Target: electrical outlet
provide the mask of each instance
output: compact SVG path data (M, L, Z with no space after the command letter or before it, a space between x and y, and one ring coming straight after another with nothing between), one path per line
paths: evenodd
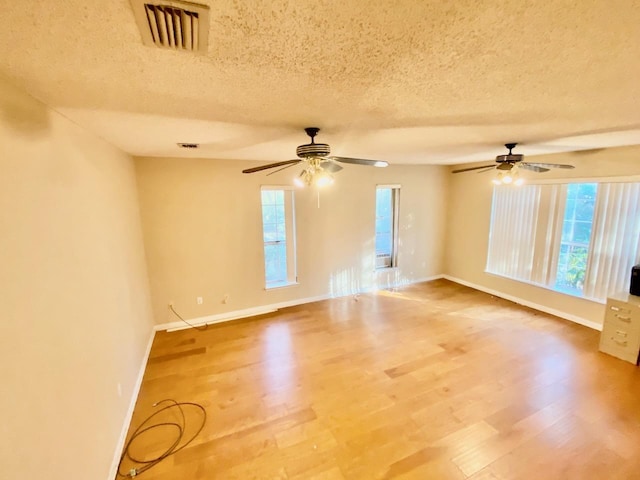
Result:
M173 301L169 301L168 306L169 308L173 308L174 307L174 303Z
M223 298L222 302L223 304L227 304L229 300L230 295L227 293L226 293Z
M197 299L196 300L198 305L202 305L203 303L203 297L197 297Z

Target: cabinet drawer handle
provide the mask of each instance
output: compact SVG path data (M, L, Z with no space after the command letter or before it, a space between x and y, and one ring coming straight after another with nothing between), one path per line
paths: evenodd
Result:
M620 337L626 338L627 336L627 332L619 330L616 330L616 335Z
M629 316L622 316L618 314L615 314L615 317L624 322L630 323L629 322L631 321L631 317Z
M619 345L624 346L628 345L627 344L627 341L620 341L613 337L611 337L612 340Z
M617 312L620 311L620 308L615 306L610 306L610 309Z

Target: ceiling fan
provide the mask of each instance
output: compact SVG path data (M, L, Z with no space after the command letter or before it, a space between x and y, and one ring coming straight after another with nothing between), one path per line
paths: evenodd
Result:
M513 182L518 185L523 183L522 179L517 178L517 170L520 168L538 173L548 172L551 168L571 169L576 168L572 165L566 164L558 164L535 162L523 162L524 154L513 154L512 151L517 145L517 143L508 143L504 146L509 150L508 154L498 155L495 160L496 164L486 165L455 170L451 173L460 173L470 171L478 170L478 173L495 169L499 171L499 175L497 179L493 179L495 184L509 183Z
M295 183L300 186L309 186L313 185L320 186L327 185L333 182L333 174L343 169L338 163L351 164L380 167L385 167L389 164L385 161L333 156L330 156L330 145L322 143L315 143L314 138L321 129L314 127L309 127L304 130L311 139L311 143L298 146L295 152L299 158L246 169L241 172L247 174L279 167L279 169L269 173L268 175L275 173L300 163L304 163L304 169L295 180Z

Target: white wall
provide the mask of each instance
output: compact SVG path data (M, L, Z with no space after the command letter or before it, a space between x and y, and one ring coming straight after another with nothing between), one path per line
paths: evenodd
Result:
M157 324L178 320L169 314L167 304L172 301L183 316L193 318L282 302L326 295L342 295L392 284L406 283L443 273L446 198L448 170L439 166L391 166L384 169L349 165L336 175L336 183L321 192L319 209L316 189L295 190L299 285L265 292L260 194L260 185L290 185L301 168L296 166L271 176L264 172L247 175L240 172L256 163L202 159L136 158L141 211L155 317ZM375 190L377 184L401 184L399 268L376 274L374 267ZM196 305L197 296L203 297L204 304ZM229 294L228 304L221 303L225 294Z
M3 310L0 325L0 412L0 459L2 478L55 479L83 478L102 479L107 477L152 327L150 304L132 158L81 129L0 78L0 277L0 304Z
M447 244L445 270L447 274L464 281L564 313L568 316L578 317L596 324L602 324L605 309L602 304L562 294L543 288L485 273L490 222L492 193L491 173L468 172L451 175L448 205ZM623 147L617 148L530 157L531 161L572 164L577 167L573 170L554 170L541 174L531 174L525 175L531 180L572 178L589 180L610 177L627 178L631 175L640 175L640 147Z

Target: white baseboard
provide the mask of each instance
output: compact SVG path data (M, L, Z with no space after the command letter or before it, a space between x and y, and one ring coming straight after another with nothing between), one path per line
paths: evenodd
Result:
M108 480L112 480L116 478L117 470L121 455L124 447L134 410L138 397L151 349L155 335L156 330L152 329L150 337L144 354L141 363L131 396L128 409L124 419L120 437L116 446Z
M275 312L277 310L266 306L233 311L224 313L188 319L187 320L190 324L196 327L224 322L252 316ZM165 330L171 332L191 328L191 326L182 321L178 320L178 321L155 325L154 329L157 331Z
M415 279L411 281L398 283L387 287L364 289L359 292L333 296L329 294L293 300L228 312L189 319L186 321L195 326L200 326L225 322L258 315L275 312L279 309L318 301L371 292L441 279L443 278L510 301L525 306L583 325L596 330L602 330L602 325L575 315L558 310L470 282L445 274L431 276ZM155 331L173 331L191 328L182 321L174 321L153 326Z
M341 295L333 295L328 294L282 302L261 306L227 312L189 319L186 320L193 326L201 326L215 324L268 313L276 312L279 309L334 298L372 292L377 290L397 287L444 278L443 274L433 276L425 277L402 283L402 282L386 287L377 289L373 288L361 290L360 292ZM190 326L181 321L176 321L155 325L154 329L157 331L165 330L169 332L191 328Z
M440 275L436 275L429 277L425 277L416 281L416 282L413 283L419 283L432 281L445 278L445 275L443 274L438 274Z
M542 305L514 296L476 284L448 275L443 275L443 278L462 285L511 301L518 304L532 308L539 311L553 315L596 330L602 331L602 324L597 323L572 314L571 314Z
M186 320L193 326L201 326L215 324L274 312L281 308L324 300L331 298L328 294L321 296L311 297L272 304L227 312L189 319ZM170 332L190 328L190 326L181 321L176 321L157 325L153 328L157 331L165 330Z
M382 288L383 289L393 288L420 283L433 281L436 280L440 279L445 278L445 274L440 274L432 276L419 278L405 283L401 282L391 286Z

